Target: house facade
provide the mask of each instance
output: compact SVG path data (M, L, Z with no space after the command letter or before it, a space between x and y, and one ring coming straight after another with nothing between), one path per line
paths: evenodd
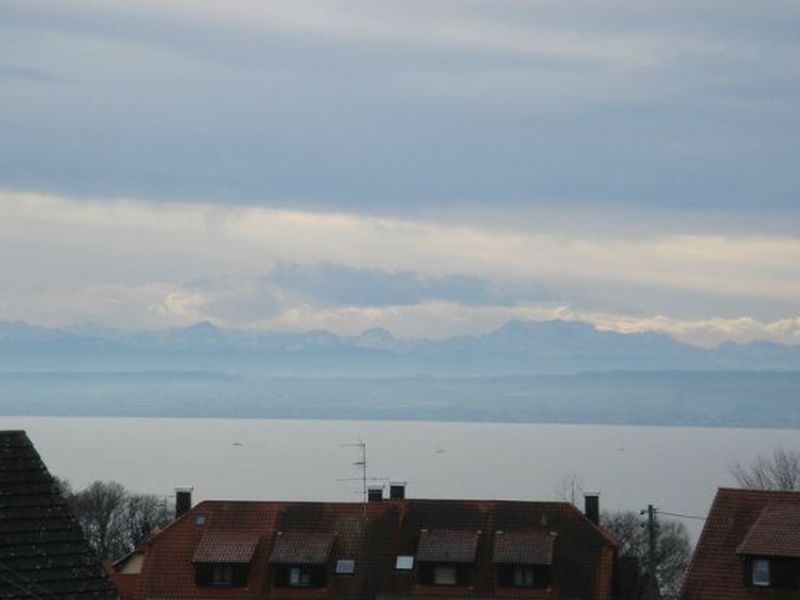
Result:
M610 600L614 595L615 540L570 503L407 499L397 497L358 503L204 501L200 503L114 565L114 576L124 600L201 599L278 599L395 600L449 597L474 598L541 598Z

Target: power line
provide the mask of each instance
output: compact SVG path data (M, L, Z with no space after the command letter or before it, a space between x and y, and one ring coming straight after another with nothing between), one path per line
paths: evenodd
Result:
M661 514L669 516L687 519L703 520L703 521L707 520L707 517L677 513L674 513L661 510L657 510L658 514Z

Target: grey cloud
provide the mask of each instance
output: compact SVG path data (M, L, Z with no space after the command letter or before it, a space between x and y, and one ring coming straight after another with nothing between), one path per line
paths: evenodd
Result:
M287 295L303 298L323 306L372 306L411 305L426 301L439 300L454 302L466 305L496 305L511 304L522 301L534 301L553 300L555 296L543 286L505 286L475 277L455 274L435 277L425 276L413 271L391 271L379 269L359 269L340 264L324 263L309 265L281 262L268 277L269 282L281 287Z
M232 285L223 283L217 284L206 282L199 285L189 286L189 289L201 287L204 291L196 298L191 295L184 300L177 298L177 306L185 305L188 314L195 314L199 320L210 319L234 326L251 326L258 322L278 314L284 307L274 289L260 281L251 281Z
M0 99L0 122L6 142L0 152L0 177L6 187L88 195L125 195L169 199L197 198L357 211L416 211L434 204L455 207L608 206L673 206L690 213L698 208L797 210L794 150L800 91L796 87L800 50L790 34L799 9L788 3L708 2L655 5L628 2L586 3L444 3L434 10L429 3L347 2L335 4L350 17L366 15L353 30L324 23L325 30L303 29L302 14L292 26L271 25L266 33L247 23L177 16L166 7L151 12L101 3L50 4L33 11L26 2L11 2L0 26L4 54L25 56L46 71L84 81L88 92L19 90ZM558 42L589 38L598 50L597 61L584 49L546 52L519 51L494 41L494 30L515 32L523 49L546 35ZM437 18L449 36L421 35L416 31ZM612 64L616 55L636 58L642 48L645 62L638 68ZM399 25L385 24L394 9Z
M15 81L15 80L28 81L43 83L68 83L68 81L56 76L49 72L44 70L17 65L7 64L0 64L0 80Z

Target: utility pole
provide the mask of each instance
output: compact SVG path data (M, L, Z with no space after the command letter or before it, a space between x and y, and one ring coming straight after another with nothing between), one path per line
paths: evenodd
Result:
M648 505L647 512L648 522L647 520L648 538L648 558L647 571L648 575L646 600L658 600L660 595L658 588L656 564L657 542L657 533L656 510L652 505Z

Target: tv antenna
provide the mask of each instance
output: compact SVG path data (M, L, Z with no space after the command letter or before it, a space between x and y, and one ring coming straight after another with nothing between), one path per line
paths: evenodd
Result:
M368 501L368 495L369 491L368 486L368 481L387 481L386 477L368 477L367 460L367 445L362 439L355 443L340 444L344 447L352 447L358 449L358 456L356 461L352 465L360 469L360 477L352 478L344 478L339 481L357 481L361 482L361 490L362 502L364 510L364 514L366 517L366 508Z
M346 478L341 481L361 481L362 485L362 502L366 503L368 491L367 486L367 459L366 444L363 440L359 440L359 442L355 443L342 444L343 447L353 447L358 448L359 453L358 458L352 465L359 468L361 472L361 477L357 478Z

